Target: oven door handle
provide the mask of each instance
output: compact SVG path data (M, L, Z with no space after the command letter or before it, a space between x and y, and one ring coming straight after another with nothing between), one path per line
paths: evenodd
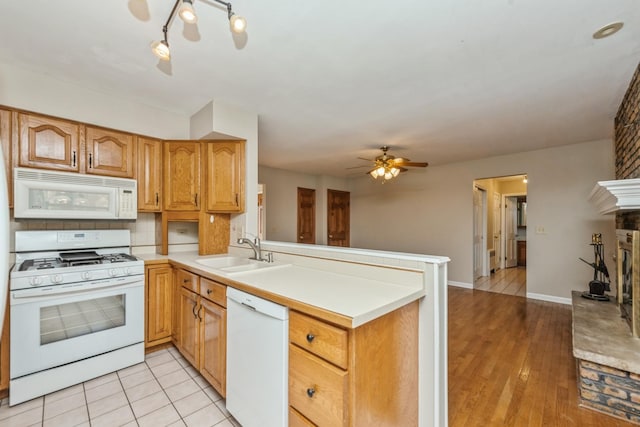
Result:
M137 277L134 279L115 283L111 283L88 285L84 282L81 282L73 284L42 287L37 288L13 291L11 294L13 299L32 298L45 298L55 295L78 294L76 293L88 292L99 289L102 290L113 288L129 287L132 285L144 285L144 277Z

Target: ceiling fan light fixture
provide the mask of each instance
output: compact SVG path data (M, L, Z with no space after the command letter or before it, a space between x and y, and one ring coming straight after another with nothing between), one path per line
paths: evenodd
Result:
M186 23L193 24L197 23L197 16L193 7L192 0L182 0L182 3L178 13L181 19Z

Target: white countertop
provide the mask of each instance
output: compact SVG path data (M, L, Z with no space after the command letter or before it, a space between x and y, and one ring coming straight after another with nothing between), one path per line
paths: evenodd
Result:
M314 268L290 264L233 274L228 274L205 266L195 261L199 258L204 258L192 253L177 253L166 256L153 256L156 254L137 254L140 258L148 260L166 259L177 262L187 267L195 273L205 275L234 287L234 283L244 285L241 290L251 293L252 288L256 290L279 296L283 299L297 302L341 315L351 319L350 326L354 328L403 306L424 296L425 290L421 280L414 280L410 283L396 283L334 272L326 268ZM262 292L257 296L264 296Z

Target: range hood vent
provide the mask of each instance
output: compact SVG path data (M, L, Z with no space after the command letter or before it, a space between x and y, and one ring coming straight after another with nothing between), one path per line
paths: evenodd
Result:
M597 207L601 214L607 214L625 211L640 210L640 179L624 179L622 180L600 181L596 184L589 197L589 198Z

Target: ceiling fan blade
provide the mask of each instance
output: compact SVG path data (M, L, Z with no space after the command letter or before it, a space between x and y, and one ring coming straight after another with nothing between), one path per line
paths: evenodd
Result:
M374 161L374 159L370 159L361 157L357 157L357 159L364 160L370 162Z
M360 168L369 167L371 166L369 165L360 165L362 166L356 166L344 168L347 170Z
M424 162L396 162L395 164L398 166L420 167L424 167L428 166L428 163Z
M405 163L410 161L410 159L406 158L398 157L400 158L395 158L394 157L393 162L397 164L400 163Z

